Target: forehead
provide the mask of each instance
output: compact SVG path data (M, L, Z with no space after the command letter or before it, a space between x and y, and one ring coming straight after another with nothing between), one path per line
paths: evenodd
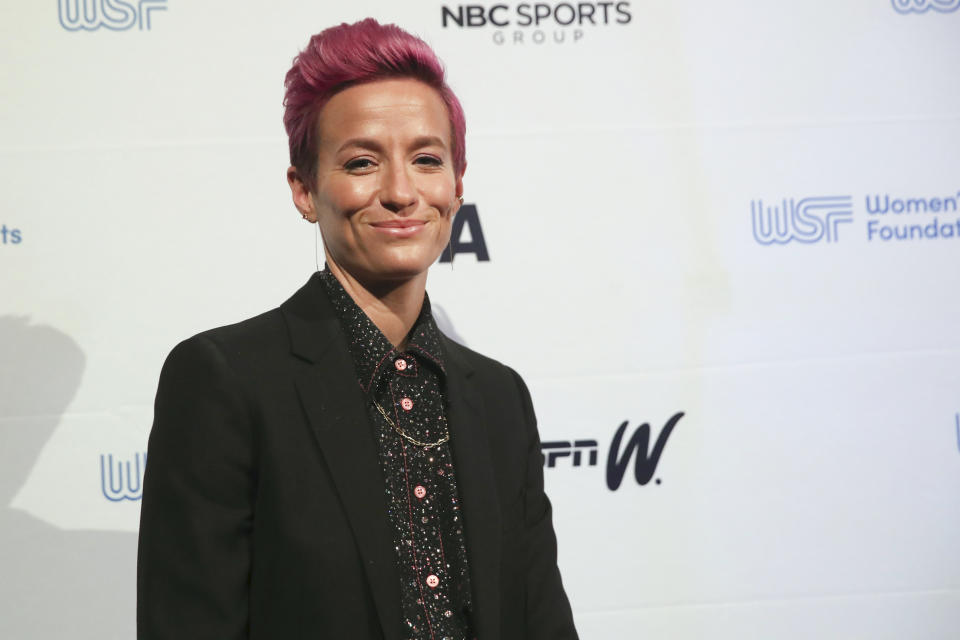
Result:
M451 128L446 106L437 91L424 83L414 79L401 78L378 80L349 87L331 97L319 112L317 125L321 144L361 136L382 136L394 138L433 135L447 141L449 147Z

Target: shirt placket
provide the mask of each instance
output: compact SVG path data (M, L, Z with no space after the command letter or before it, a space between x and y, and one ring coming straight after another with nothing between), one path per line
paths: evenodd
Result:
M412 541L413 568L421 596L418 600L423 607L432 636L439 638L449 638L452 614L450 598L452 584L443 537L439 511L445 500L445 485L442 481L449 468L445 445L425 448L401 439L406 495L409 514L409 534ZM396 373L390 383L393 416L397 425L410 436L422 442L435 442L444 435L441 416L432 414L441 409L434 400L438 392L435 379L429 375L420 375L412 355L402 354L398 359L404 359L406 364L395 368Z
M410 640L461 640L467 636L470 623L463 613L471 609L469 577L452 462L448 443L428 448L412 444L397 432L401 428L411 437L424 442L435 442L447 433L442 385L443 364L437 330L430 316L428 298L416 323L406 352L400 354L354 303L329 271L323 271L323 282L340 318L357 371L359 384L370 399L369 418L377 428L379 456L388 495L388 517L393 531L401 582L401 605ZM427 369L420 370L420 363L427 363Z

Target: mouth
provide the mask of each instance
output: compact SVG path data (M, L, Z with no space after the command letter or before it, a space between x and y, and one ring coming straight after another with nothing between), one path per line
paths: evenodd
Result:
M383 221L370 223L370 226L377 232L393 238L406 238L413 237L424 229L426 225L426 221L413 219L393 219Z

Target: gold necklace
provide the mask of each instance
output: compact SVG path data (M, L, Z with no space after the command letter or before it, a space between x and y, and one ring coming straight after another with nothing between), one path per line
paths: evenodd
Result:
M420 446L428 449L446 442L449 440L449 428L446 429L446 434L439 440L435 442L422 442L410 436L401 428L395 423L379 403L375 399L371 399L381 414L393 429L401 436L416 446ZM446 417L441 415L442 420L446 423Z

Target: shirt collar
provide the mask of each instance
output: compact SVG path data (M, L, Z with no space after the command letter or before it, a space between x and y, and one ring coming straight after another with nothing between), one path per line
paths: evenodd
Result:
M407 349L402 352L396 349L372 321L354 301L329 269L325 268L320 274L324 288L339 320L347 341L348 349L354 362L359 382L365 393L369 393L384 365L391 365L399 354L414 354L422 360L433 364L441 373L445 373L439 330L432 315L429 297L426 292L420 312L407 338Z

